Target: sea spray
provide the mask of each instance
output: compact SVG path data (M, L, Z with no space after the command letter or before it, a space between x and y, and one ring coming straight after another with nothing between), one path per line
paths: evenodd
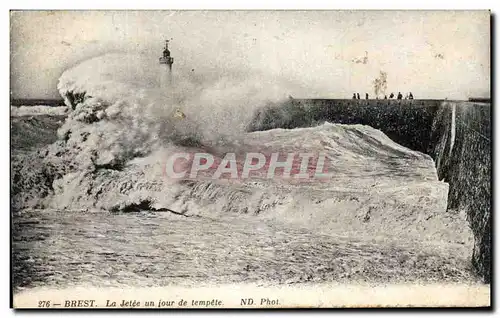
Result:
M154 64L149 56L128 54L107 54L81 63L63 73L58 84L58 89L71 111L58 133L59 141L51 146L44 164L60 167L62 177L54 181L54 196L51 202L58 208L110 208L114 203L96 204L95 188L100 198L107 196L102 192L113 192L112 189L102 190L102 185L92 182L98 180L104 184L115 184L111 181L124 175L126 184L132 176L152 184L165 183L164 179L157 179L157 175L150 175L146 170L152 167L154 172L162 162L159 158L151 166L130 168L136 158L149 158L159 152L176 151L177 147L195 147L220 153L230 150L241 151L241 140L255 110L267 103L278 100L281 95L276 92L286 92L287 88L278 80L250 74L237 70L225 70L219 74L198 74L194 76L187 72L179 72L171 86L166 87L161 68ZM163 188L143 186L142 192L149 198L154 188L164 196L165 192ZM115 195L107 201L120 201L121 196ZM182 117L175 116L176 112L182 112ZM129 200L135 196L124 195Z
M156 60L148 56L138 55L107 54L84 62L63 73L59 81L58 88L67 103L71 103L75 96L80 96L76 100L84 102L86 109L91 103L85 102L89 98L96 97L106 105L106 114L120 120L124 119L133 121L135 125L142 123L149 126L147 132L151 135L160 134L154 128L168 129L172 136L163 134L168 139L176 140L177 135L195 135L204 138L206 142L216 142L222 139L230 139L243 133L254 114L255 110L271 102L277 102L285 96L287 92L298 88L276 78L267 77L261 74L251 74L238 70L222 70L220 74L202 74L198 72L194 75L179 69L171 86L166 85L162 79L165 75L165 70L155 64ZM186 121L172 120L172 115L179 108L186 116Z

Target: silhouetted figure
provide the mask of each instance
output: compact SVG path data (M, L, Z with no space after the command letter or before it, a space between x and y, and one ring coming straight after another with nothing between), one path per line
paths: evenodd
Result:
M400 93L402 92L399 92L397 98L399 100L401 100L403 97L404 96Z
M409 94L409 99L412 100L413 98L413 96L411 92Z
M387 94L386 96L385 94L384 99L388 99Z
M365 95L366 99L369 99L369 94L367 92Z
M352 99L356 99L356 93L353 93L353 95Z
M391 99L394 98L394 93L391 93L389 98Z
M360 99L360 96L358 92L357 95L357 99Z

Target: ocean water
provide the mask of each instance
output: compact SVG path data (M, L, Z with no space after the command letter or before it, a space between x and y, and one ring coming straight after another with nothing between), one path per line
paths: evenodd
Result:
M220 218L179 216L170 213L145 211L131 213L89 212L45 209L41 210L25 210L14 217L13 236L13 282L16 293L35 287L59 288L77 286L112 287L188 286L195 287L218 284L239 283L255 283L264 286L327 282L352 284L445 283L477 283L460 244L440 243L422 243L417 240L401 240L375 239L367 235L347 236L333 232L322 234L307 228L272 221L259 216L235 215Z

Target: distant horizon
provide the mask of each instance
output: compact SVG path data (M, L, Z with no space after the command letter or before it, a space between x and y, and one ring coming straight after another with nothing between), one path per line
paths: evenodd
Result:
M10 105L13 106L29 106L43 105L45 104L41 104L45 102L50 103L46 106L63 106L65 105L64 100L63 98L12 98L11 96L10 101Z

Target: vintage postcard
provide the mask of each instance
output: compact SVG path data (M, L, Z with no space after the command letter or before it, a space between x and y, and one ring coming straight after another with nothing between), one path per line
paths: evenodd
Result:
M492 171L490 61L491 11L290 11L156 11L10 11L11 247L12 308L105 308L109 309L140 308L160 309L187 308L474 307L490 307Z

